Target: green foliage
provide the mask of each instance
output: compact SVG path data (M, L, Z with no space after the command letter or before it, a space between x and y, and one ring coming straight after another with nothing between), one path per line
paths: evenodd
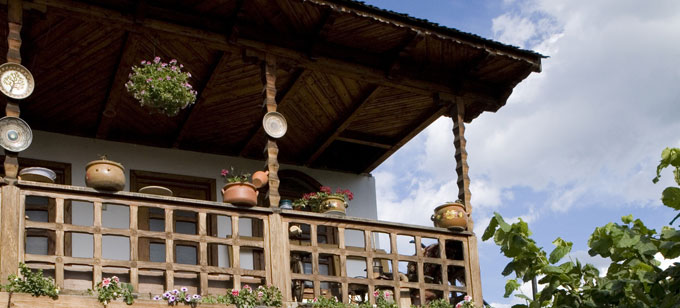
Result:
M134 302L134 298L132 294L133 289L132 285L120 282L119 278L116 276L109 278L105 278L100 282L96 285L94 290L88 290L89 294L96 293L98 301L105 306L112 301L122 297L127 305L132 305Z
M239 172L241 173L236 172L233 166L229 168L231 169L222 169L221 171L221 175L225 180L228 183L248 183L252 174L251 173Z
M282 294L278 288L274 286L260 286L254 290L246 284L241 290L232 289L230 293L225 295L215 296L208 296L203 299L202 303L215 304L234 305L238 308L242 308L258 306L280 307L283 305L282 300Z
M630 215L621 218L621 223L611 223L595 229L588 242L590 255L606 258L611 261L606 274L602 277L596 268L589 264L582 264L577 260L569 260L558 264L571 250L573 244L558 238L552 243L556 246L547 259L545 252L530 237L531 233L526 223L521 220L513 224L507 224L497 212L482 236L484 241L493 238L505 256L512 259L502 273L505 277L514 273L515 278L507 280L505 296L509 296L518 290L521 284L518 279L527 282L536 276L544 287L533 300L522 294L515 295L525 300L527 304L515 305L514 308L531 307L641 307L680 308L680 263L675 263L663 271L660 267L660 262L654 258L659 253L665 260L680 257L680 230L667 226L662 229L660 233L645 226L641 220L635 219ZM680 186L680 149L674 148L663 151L657 174L653 181L657 183L661 171L668 166L674 167L675 180ZM680 188L670 187L664 190L662 201L665 205L675 210L680 210Z
M340 302L335 297L329 298L322 297L318 298L313 299L313 305L311 305L315 308L345 308L347 307L344 303Z
M182 72L183 65L177 63L175 58L168 63L161 62L161 58L157 57L152 61L142 61L140 66L132 66L132 72L129 76L129 81L125 84L126 90L130 93L139 101L141 105L156 110L169 116L174 116L178 114L180 110L195 102L197 93L187 81L192 75L187 72Z
M375 298L375 306L371 305L370 302L364 302L359 304L359 308L398 308L398 305L394 301L393 295L388 292L380 290L372 293Z
M20 275L18 276L14 274L9 275L8 280L8 284L0 287L8 292L24 293L28 293L34 296L47 296L53 299L58 298L59 289L55 286L54 281L50 278L45 278L41 269L34 272L23 263L19 264Z

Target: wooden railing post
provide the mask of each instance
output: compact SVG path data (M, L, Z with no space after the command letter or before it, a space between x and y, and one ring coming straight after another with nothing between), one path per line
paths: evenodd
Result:
M21 256L20 253L23 242L23 233L21 229L21 225L24 216L21 206L21 200L20 189L13 185L6 185L1 188L1 198L0 217L1 221L0 230L1 234L0 239L0 281L6 282L9 275L18 273L18 267Z
M270 283L281 290L284 302L293 301L292 296L290 268L290 259L288 243L288 236L287 223L285 223L279 213L273 213L269 215L269 233L268 235L270 251L270 259L267 263L269 267L267 270L271 271L271 279Z
M278 158L278 147L275 139L267 136L267 142L265 147L266 163L266 168L269 172L269 176L267 198L270 207L278 207L280 199L278 171L279 167ZM263 86L264 106L267 112L274 112L277 110L276 93L276 60L274 56L267 54L263 63L262 61L262 78Z
M468 169L465 133L465 106L463 101L460 100L450 105L450 115L453 120L453 128L455 152L457 180L457 184L459 189L458 198L462 201L469 216L472 210L470 202L471 198L471 193L469 189L470 181L468 174ZM479 263L477 241L476 236L473 234L468 237L468 242L466 254L466 261L470 270L470 285L468 288L475 303L481 304L483 302L482 293L480 268ZM468 230L472 232L474 224L471 216L468 223Z

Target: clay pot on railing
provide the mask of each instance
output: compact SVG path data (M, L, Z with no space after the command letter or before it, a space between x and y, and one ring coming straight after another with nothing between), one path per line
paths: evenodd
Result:
M100 190L119 191L124 189L126 181L123 164L108 160L103 155L101 159L89 162L86 167L86 173L85 180L88 187L94 188Z
M268 184L268 179L269 171L258 171L252 174L252 184L258 189Z
M348 204L344 197L328 196L322 202L321 200L320 209L322 213L341 215L346 215L346 209L348 206Z
M249 183L242 183L229 183L225 185L222 189L223 197L223 202L230 203L236 205L249 206L253 206L257 205L257 197L259 193L254 185Z
M462 231L467 229L469 214L465 210L465 208L463 204L457 201L458 202L452 202L446 203L435 208L434 213L431 217L435 227L439 227L457 231Z

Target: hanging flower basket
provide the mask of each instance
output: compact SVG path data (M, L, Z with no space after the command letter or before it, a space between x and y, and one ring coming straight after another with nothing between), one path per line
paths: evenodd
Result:
M197 92L192 87L188 80L192 75L188 72L182 72L183 65L177 63L177 60L173 59L168 63L163 63L159 57L155 57L153 61L141 60L141 66L132 66L132 72L129 76L129 80L125 85L127 91L133 95L143 107L146 107L153 111L162 113L168 116L174 116L178 114L180 110L185 108L195 102Z

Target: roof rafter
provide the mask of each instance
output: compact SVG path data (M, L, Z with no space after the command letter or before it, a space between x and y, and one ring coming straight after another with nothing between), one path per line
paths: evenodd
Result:
M110 132L111 126L117 114L117 108L122 98L122 95L125 91L124 87L125 81L128 77L127 75L134 62L134 58L137 53L137 48L139 40L131 38L136 35L127 31L125 37L125 41L119 57L119 62L114 77L110 86L106 101L102 110L96 134L96 138L106 138Z
M446 113L448 106L442 106L438 105L433 111L426 116L413 122L416 123L406 131L410 132L403 138L384 153L380 158L375 161L368 167L364 170L365 174L370 172L383 162L405 144L428 126L433 122Z
M314 36L310 41L308 49L308 54L311 59L314 59L318 50L320 43L326 40L335 22L339 15L335 10L327 9L325 13L321 19L321 21Z
M178 148L180 145L188 130L189 124L197 115L196 109L200 109L203 104L201 104L206 98L206 94L214 85L217 73L223 68L226 67L233 54L229 52L222 52L218 58L213 64L211 68L207 79L203 85L199 88L196 103L189 107L187 114L179 128L172 146L174 148Z
M351 111L344 116L341 120L335 123L339 125L333 125L336 129L327 136L321 139L318 147L315 147L317 150L309 156L309 157L306 161L306 165L310 165L318 159L323 153L340 135L356 118L366 107L373 100L380 95L382 88L378 86L371 90L367 96L358 103L354 105Z
M398 73L401 68L403 61L409 56L412 51L417 45L419 43L425 39L425 34L420 31L413 31L410 38L403 44L400 47L396 48L396 52L394 52L394 57L387 69L386 74L387 78L394 79L396 74Z

